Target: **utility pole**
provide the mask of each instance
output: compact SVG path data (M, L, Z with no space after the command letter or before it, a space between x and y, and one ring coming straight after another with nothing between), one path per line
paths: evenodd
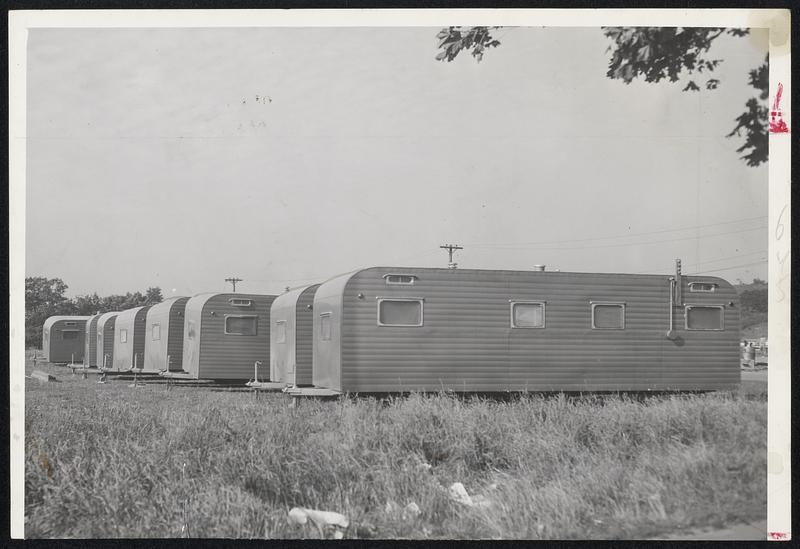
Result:
M457 268L457 263L453 263L453 252L457 250L462 250L463 248L462 246L451 244L440 245L440 248L448 250L449 256L448 268L453 269Z
M232 277L230 278L226 278L225 281L228 282L232 283L233 288L233 292L237 291L236 290L236 283L244 280L236 277Z

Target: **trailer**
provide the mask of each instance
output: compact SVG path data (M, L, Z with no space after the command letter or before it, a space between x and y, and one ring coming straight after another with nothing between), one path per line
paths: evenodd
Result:
M719 277L699 276L653 275L566 272L538 270L530 271L375 267L332 278L317 289L313 306L313 387L333 392L391 392L447 390L469 392L544 391L665 391L733 389L740 383L739 350L739 298L731 285Z
M114 324L114 341L113 360L110 368L115 371L125 371L133 369L143 369L144 362L145 328L146 315L151 306L140 306L123 311L119 313Z
M75 363L84 361L86 325L89 316L51 316L44 321L42 334L43 338L42 347L45 360L52 363Z
M269 348L270 308L276 296L270 295L231 293L209 293L194 296L186 302L183 344L183 369L192 379L238 380L248 380L253 378L255 363L259 361L266 369L270 354Z
M312 384L313 298L320 284L315 284L291 290L277 297L272 303L270 316L270 381L281 382L290 385L303 386Z
M88 367L97 367L98 363L97 358L97 322L102 315L100 312L88 318L85 327L85 333L84 364Z
M111 369L113 364L115 325L116 318L120 312L110 312L100 315L97 321L96 342L98 367L102 369Z
M182 371L182 366L185 308L189 297L175 297L152 306L147 312L145 334L144 361L143 368L147 371Z

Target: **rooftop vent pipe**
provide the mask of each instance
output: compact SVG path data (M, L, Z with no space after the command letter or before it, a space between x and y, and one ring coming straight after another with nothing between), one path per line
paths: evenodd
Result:
M533 266L533 270L536 271L545 271L545 265L538 264Z

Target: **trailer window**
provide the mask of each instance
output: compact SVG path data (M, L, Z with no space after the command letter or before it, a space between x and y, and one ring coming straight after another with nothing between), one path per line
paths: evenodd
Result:
M423 325L423 300L419 299L379 299L378 304L378 317L377 322L379 326L411 326L415 327Z
M690 292L714 292L718 286L716 283L702 282L689 282L689 288Z
M195 339L196 334L195 323L194 321L188 319L187 324L187 335L188 339Z
M276 343L286 343L286 321L276 321Z
M320 328L321 340L330 341L331 339L331 332L332 316L330 312L320 314Z
M511 302L511 328L545 328L545 304L542 302Z
M252 301L248 299L232 298L230 300L229 298L229 302L232 306L243 307L248 307L252 305Z
M66 326L76 326L77 323L74 321L67 321L63 324Z
M724 315L722 306L701 306L687 305L685 317L687 330L723 330L723 321Z
M161 340L160 339L161 332L160 328L160 324L154 324L152 327L151 332L151 336L153 341Z
M625 329L625 303L592 303L592 329Z
M73 340L78 338L79 331L77 330L63 330L62 333L62 339L65 340Z
M387 285L413 285L416 279L416 275L406 274L385 274L384 278Z
M122 343L126 343L127 341L127 331L126 329L122 329L120 332L120 342Z
M225 335L238 335L253 336L257 335L257 321L258 317L254 315L245 316L243 315L228 315L225 319Z

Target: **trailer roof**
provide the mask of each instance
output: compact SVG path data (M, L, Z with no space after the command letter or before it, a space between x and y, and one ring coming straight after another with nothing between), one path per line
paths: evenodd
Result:
M69 321L76 320L74 321L82 320L86 321L90 319L90 316L78 316L60 315L58 316L54 316L48 317L45 321L43 325L44 328L48 328L57 322L65 320Z

